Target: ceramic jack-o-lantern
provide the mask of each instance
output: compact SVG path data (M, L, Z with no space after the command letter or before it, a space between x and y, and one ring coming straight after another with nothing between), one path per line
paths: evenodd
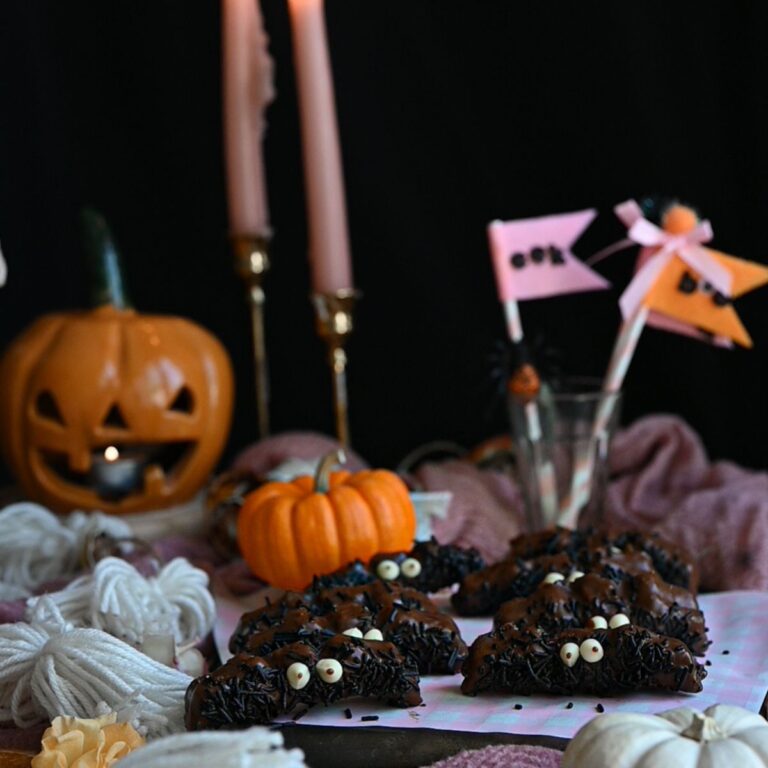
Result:
M164 508L189 499L203 486L220 455L230 426L233 394L231 366L226 351L210 333L194 323L178 317L142 315L131 307L125 296L117 255L104 219L93 212L83 212L87 249L94 265L94 310L46 315L39 319L11 344L0 362L0 443L9 465L26 494L61 513L74 509L98 509L115 514Z

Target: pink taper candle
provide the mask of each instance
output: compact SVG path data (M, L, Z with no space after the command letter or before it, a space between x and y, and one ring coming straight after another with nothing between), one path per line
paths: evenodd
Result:
M331 69L326 40L323 0L288 0L293 34L294 59L298 88L309 221L310 259L312 270L312 288L317 293L326 293L353 288L342 170Z
M267 50L268 39L263 28L258 0L222 0L222 60L225 143L230 231L234 235L254 235L268 237L270 233L268 206L263 163L262 142L265 129L264 111L274 95L272 61Z

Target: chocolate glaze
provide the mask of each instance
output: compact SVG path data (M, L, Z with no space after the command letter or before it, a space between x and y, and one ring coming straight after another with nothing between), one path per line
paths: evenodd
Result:
M580 554L587 550L618 548L625 552L645 552L651 557L654 567L665 581L687 589L696 594L698 587L698 569L692 558L680 548L668 543L655 533L643 533L636 531L630 531L614 534L599 532L594 529L574 530L558 527L545 529L537 533L521 535L510 542L509 558L531 558L546 554L550 555L565 552L575 561L580 559Z
M518 630L528 630L539 627L550 633L556 633L572 627L585 627L592 616L602 616L607 620L619 613L625 614L632 623L683 641L695 655L704 655L709 645L703 615L696 606L695 598L682 588L666 584L655 572L640 572L635 576L626 574L620 579L607 578L597 573L590 573L570 583L541 584L530 596L513 600L502 605L494 618L494 625L512 624Z
M633 690L667 690L694 693L701 691L706 671L695 659L685 644L678 640L660 635L641 627L631 625L604 630L570 629L551 635L542 630L531 633L518 631L510 625L505 626L477 638L462 669L464 679L461 689L466 696L493 690L525 695L534 693L619 695ZM571 668L560 659L560 647L569 642L579 645L586 639L594 639L602 645L604 656L600 661L591 664L580 657Z
M263 657L243 653L235 656L214 672L193 680L187 691L185 699L185 723L188 730L239 728L268 723L280 715L290 715L319 703L325 705L354 696L371 697L396 707L412 707L421 704L418 671L400 653L392 643L362 640L336 634L319 648L303 643L293 643ZM336 658L344 668L342 678L336 683L324 682L313 672L317 663L322 658ZM303 689L295 690L288 684L286 671L293 662L305 663L311 672L310 682Z
M534 590L549 572L568 573L574 566L568 554L561 553L526 560L519 558L507 559L470 574L463 579L459 589L451 598L452 605L460 615L490 615L503 603L514 598L527 596Z
M367 567L362 561L358 560L330 574L316 577L309 589L316 592L327 588L347 586L360 586L378 580L377 567L382 560L391 560L400 565L407 559L416 559L421 565L421 571L416 577L409 577L401 572L395 581L423 592L435 592L460 581L469 573L484 567L484 563L477 550L473 548L467 549L450 545L440 545L433 536L429 541L417 542L409 552L380 553L374 556Z
M612 545L601 544L584 549L567 548L558 553L533 556L527 559L520 557L509 557L493 565L468 575L462 582L459 589L451 598L455 608L460 615L480 615L492 613L508 600L530 595L549 572L558 572L567 576L570 571L595 572L617 583L625 580L628 576L653 575L657 573L652 555L638 549L623 551ZM694 595L682 587L666 586L670 589L675 589L675 599L680 605L692 609L698 609ZM577 536L584 536L581 532L565 531L557 541L570 540ZM537 542L543 536L539 533L532 536L533 542L531 548L541 548ZM526 551L519 541L515 551Z
M235 653L245 650L261 655L298 640L316 644L324 642L333 633L356 627L364 633L374 627L380 630L385 639L395 643L422 674L455 674L466 656L467 648L453 619L441 612L427 596L417 590L394 583L378 581L366 585L325 589L315 594L286 593L282 601L243 615L230 641L230 650Z

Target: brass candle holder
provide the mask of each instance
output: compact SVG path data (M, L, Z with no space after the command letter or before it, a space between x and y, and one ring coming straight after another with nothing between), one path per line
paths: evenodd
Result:
M332 374L334 413L337 439L342 446L349 447L348 404L346 380L347 355L345 349L346 342L353 329L353 310L361 294L353 289L343 289L335 292L313 294L312 299L316 313L316 327L318 334L326 343L328 351L328 360Z
M237 234L231 238L236 270L246 286L251 315L255 387L259 436L264 439L269 433L269 389L267 360L264 327L264 311L265 295L263 287L263 280L269 268L268 239L262 236Z

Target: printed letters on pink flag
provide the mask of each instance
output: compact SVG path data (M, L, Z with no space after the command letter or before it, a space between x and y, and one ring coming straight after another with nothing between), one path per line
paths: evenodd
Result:
M594 208L585 211L503 222L495 221L487 226L499 297L501 301L520 301L564 294L609 288L609 282L576 258L570 249L596 216Z

